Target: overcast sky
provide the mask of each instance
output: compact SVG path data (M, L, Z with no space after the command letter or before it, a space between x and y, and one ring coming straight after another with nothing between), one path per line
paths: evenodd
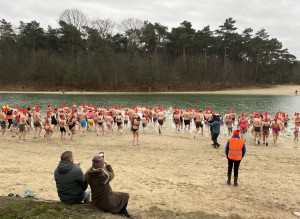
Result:
M262 28L266 29L271 38L276 38L283 43L283 48L288 48L290 53L294 54L299 61L300 57L300 0L185 0L87 0L0 0L0 19L4 19L17 26L20 20L27 22L34 20L40 22L42 27L46 28L49 25L53 27L58 27L57 21L59 16L65 9L78 8L90 18L109 18L119 23L122 19L132 17L152 22L158 22L170 28L178 26L184 20L190 21L196 30L202 29L205 25L210 25L212 30L217 29L219 25L223 24L226 18L233 17L240 32L249 27L253 28L255 32Z

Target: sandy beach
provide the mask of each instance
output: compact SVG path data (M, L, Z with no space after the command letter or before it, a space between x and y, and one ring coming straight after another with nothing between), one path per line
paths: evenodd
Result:
M237 214L244 218L294 218L293 212L300 210L300 199L299 194L300 180L298 159L300 155L300 143L294 143L292 135L280 140L278 145L274 146L271 142L269 148L263 145L253 146L253 140L248 132L247 152L245 157L241 162L238 187L226 185L227 169L227 161L224 151L228 136L223 132L220 138L221 148L215 149L210 146L211 142L209 137L198 135L195 141L191 133L177 133L173 130L167 130L162 135L158 135L157 131L150 127L146 132L140 134L140 145L132 146L132 136L128 128L121 137L117 135L116 130L109 136L96 136L92 130L83 137L76 135L74 143L68 140L60 141L58 132L54 133L51 141L46 142L41 138L33 140L33 134L28 134L27 139L22 143L18 143L11 132L7 132L4 137L0 136L0 170L1 186L0 195L5 196L10 193L23 195L26 188L37 194L38 198L58 200L53 173L59 162L61 153L67 150L73 151L75 160L79 161L84 173L91 165L91 159L97 152L104 151L106 159L113 166L115 177L111 184L114 191L124 191L130 194L128 209L133 214L155 206L165 210L181 212L192 212L201 211L226 217L230 215Z
M219 95L295 95L295 90L296 90L300 91L300 85L275 85L267 88L255 87L251 88L239 89L230 89L214 91L198 91L176 92L151 92L151 94L196 94ZM31 93L38 94L49 94L72 95L104 95L113 94L117 95L126 94L149 94L149 92L101 92L79 91L65 91L67 92L63 93L60 91L4 91L0 91L0 93L12 93L33 94Z

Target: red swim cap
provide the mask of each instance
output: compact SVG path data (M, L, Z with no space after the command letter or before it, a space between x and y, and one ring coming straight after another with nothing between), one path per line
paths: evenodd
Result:
M47 114L47 118L51 117L49 116L51 115Z

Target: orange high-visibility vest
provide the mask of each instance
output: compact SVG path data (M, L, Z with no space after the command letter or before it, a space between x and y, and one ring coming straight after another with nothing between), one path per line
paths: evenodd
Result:
M229 139L229 146L228 157L229 159L238 161L242 159L242 149L244 144L244 140L240 139L237 139L233 137Z

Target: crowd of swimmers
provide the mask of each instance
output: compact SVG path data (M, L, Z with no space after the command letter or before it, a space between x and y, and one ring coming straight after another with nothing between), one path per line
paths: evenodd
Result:
M246 141L246 134L249 130L254 138L254 144L259 145L262 138L263 143L268 147L270 133L273 133L273 142L276 146L280 132L284 132L287 127L290 120L293 122L294 134L294 141L298 141L298 137L300 117L298 112L291 118L286 113L279 111L274 115L270 115L268 112L260 113L251 112L247 115L243 113L238 114L233 110L222 113L215 112L208 107L204 111L189 107L183 110L179 107L175 108L171 107L167 108L156 105L152 107L138 105L137 107L103 106L96 107L92 104L77 104L76 102L70 107L66 104L59 107L53 106L49 103L43 112L44 119L41 114L41 108L36 105L35 106L21 109L17 104L10 107L5 103L1 110L0 117L1 132L3 136L7 129L17 133L19 142L21 142L25 139L26 133L34 132L34 138L40 137L43 128L45 131L44 138L49 141L53 133L59 130L61 140L66 139L66 134L70 135L70 140L74 140L76 132L84 137L86 131L93 131L98 135L110 135L117 126L118 135L122 135L123 129L130 128L133 134L133 144L139 144L139 129L141 125L144 132L147 127L151 125L161 134L163 130L163 126L167 118L171 117L176 131L190 132L191 125L194 124L195 131L193 136L195 140L198 133L202 136L204 132L211 133L214 147L218 148L221 145L216 141L220 132L220 127L227 127L228 133L231 137L234 126L239 129L241 138Z

